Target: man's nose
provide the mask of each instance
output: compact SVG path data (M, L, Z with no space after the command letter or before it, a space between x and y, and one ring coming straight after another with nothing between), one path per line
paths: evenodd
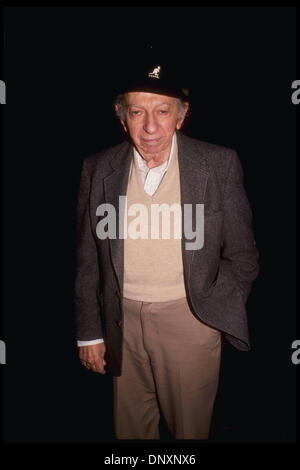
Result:
M158 124L154 115L150 113L146 113L143 127L146 132L151 134L156 132Z

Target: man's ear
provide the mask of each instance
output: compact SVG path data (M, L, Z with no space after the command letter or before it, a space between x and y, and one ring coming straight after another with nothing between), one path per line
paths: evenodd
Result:
M189 108L189 104L190 103L186 102L184 104L184 114L182 118L178 121L176 125L176 129L179 130L181 128L185 118L187 112Z

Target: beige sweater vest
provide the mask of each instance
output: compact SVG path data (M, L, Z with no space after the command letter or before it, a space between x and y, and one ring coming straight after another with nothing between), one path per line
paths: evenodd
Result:
M180 186L177 143L175 139L172 158L169 167L162 180L157 190L152 197L145 192L135 158L133 158L130 170L127 191L127 213L132 205L137 203L145 206L144 211L138 210L134 216L127 215L127 227L125 226L124 253L124 297L135 300L150 302L161 302L179 299L186 296L184 284L181 243L181 234L174 230L174 215L171 210L170 223L170 235L167 240L162 238L162 216L159 217L159 223L158 239L154 239L152 233L155 219L151 214L151 205L165 203L169 205L175 204L180 205ZM148 231L142 231L144 238L133 239L130 227L135 226L138 232L142 227L147 228L144 221L148 222ZM176 218L177 227L181 227L180 218ZM139 220L142 225L137 225Z

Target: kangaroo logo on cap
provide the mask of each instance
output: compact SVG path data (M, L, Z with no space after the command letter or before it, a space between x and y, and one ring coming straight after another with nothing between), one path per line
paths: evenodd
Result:
M154 67L153 70L148 73L148 77L159 79L160 79L161 67L159 64L158 66Z

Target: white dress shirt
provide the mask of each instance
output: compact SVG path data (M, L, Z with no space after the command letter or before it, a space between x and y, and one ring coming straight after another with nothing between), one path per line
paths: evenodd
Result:
M159 186L162 180L164 175L169 167L171 161L176 138L176 134L174 133L173 137L169 156L167 161L160 165L156 167L149 169L144 160L135 147L134 150L134 154L135 162L137 163L144 187L145 192L151 196L155 193ZM77 341L77 346L81 346L92 345L104 342L104 340L99 338L94 340L84 341Z

